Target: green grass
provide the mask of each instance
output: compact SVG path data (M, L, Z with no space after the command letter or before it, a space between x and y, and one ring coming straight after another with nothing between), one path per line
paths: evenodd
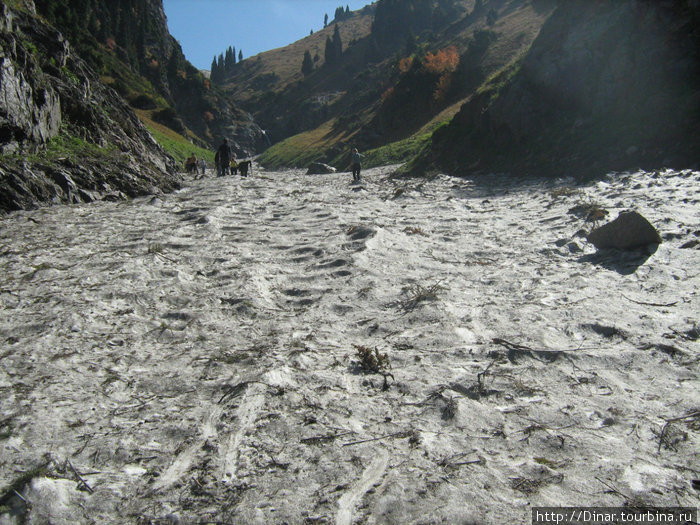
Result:
M51 160L61 158L83 158L87 157L94 158L105 158L113 156L117 148L113 146L102 147L71 134L67 130L62 129L59 134L50 139L45 150L39 155Z
M77 75L67 68L68 67L62 66L61 70L63 77L69 79L71 83L75 86L80 86L80 80Z
M37 55L38 53L38 49L36 45L32 42L28 40L23 40L22 43L23 47L33 55Z
M293 167L306 167L312 162L321 158L328 147L339 142L343 138L342 134L333 134L333 127L334 122L332 119L315 129L295 135L270 147L258 159L261 164L270 168Z
M396 164L405 162L414 157L429 143L432 136L432 131L417 135L405 139L365 152L365 158L362 163L367 168L392 164Z
M146 111L136 110L137 114L154 138L163 148L168 153L177 161L182 165L187 158L193 154L199 159L203 158L210 163L214 163L214 152L202 148L193 144L183 136L164 126L150 120Z
M418 156L431 142L433 133L438 129L448 124L449 120L442 120L424 128L416 134L405 139L365 152L365 158L362 164L366 167L372 167L393 164L399 164L408 162Z
M503 67L489 76L476 91L477 94L490 93L491 98L491 102L495 101L500 95L503 89L510 84L521 68L526 53L522 52Z
M329 121L318 128L298 134L272 146L259 157L259 162L269 168L294 167L306 167L312 162L320 159L331 146L341 144L351 138L343 133L333 134L333 121ZM364 152L363 166L368 168L373 167L406 162L416 156L430 143L433 132L437 129L447 124L448 120L442 120L425 127L416 134L405 139ZM340 170L349 170L348 163L349 150L341 152L328 163Z

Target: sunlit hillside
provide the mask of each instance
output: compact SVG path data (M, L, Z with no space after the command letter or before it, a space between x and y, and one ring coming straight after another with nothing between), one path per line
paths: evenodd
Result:
M244 102L256 95L269 91L280 91L290 84L303 79L301 69L304 53L308 50L311 56L318 59L314 62L316 69L325 63L324 54L326 39L333 36L334 24L331 23L325 28L287 46L260 53L237 64L233 74L225 85L226 89L234 99ZM345 50L350 42L357 41L369 35L373 18L372 8L368 7L353 14L350 18L339 23L339 29Z

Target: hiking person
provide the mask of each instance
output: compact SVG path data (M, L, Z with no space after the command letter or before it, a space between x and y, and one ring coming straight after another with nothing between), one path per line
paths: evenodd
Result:
M185 164L185 168L187 173L192 173L197 174L197 161L196 157L193 153L189 158L186 159Z
M231 149L228 143L228 139L224 138L223 142L218 149L216 155L218 158L217 162L218 176L223 176L229 173L229 166L231 158Z
M247 177L248 175L248 170L250 169L252 173L252 161L250 160L244 160L238 164L238 168L242 177Z
M352 166L353 182L360 182L361 163L361 159L365 156L358 152L358 148L354 148L352 152L352 156L351 160L352 162Z
M200 161L201 174L203 178L204 175L205 177L206 169L206 162L204 158L203 157Z

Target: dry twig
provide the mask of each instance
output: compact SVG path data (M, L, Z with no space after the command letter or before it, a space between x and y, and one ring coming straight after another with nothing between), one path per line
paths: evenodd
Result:
M636 304L640 305L656 307L669 307L674 306L678 304L678 301L677 301L670 303L661 303L643 302L634 300L622 294L623 297L628 300Z
M345 443L341 446L348 446L381 440L383 439L395 437L400 437L400 438L413 436L414 432L413 430L403 430L405 431L400 431L393 433L384 435L374 438L366 439L353 442Z
M664 438L669 425L674 422L700 417L700 410L691 413L684 416L680 416L678 417L665 419L665 423L663 427L659 436L659 442L657 450L657 453L660 453L661 447L663 443Z

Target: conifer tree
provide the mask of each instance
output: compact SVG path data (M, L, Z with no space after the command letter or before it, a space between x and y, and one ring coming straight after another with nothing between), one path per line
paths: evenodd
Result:
M308 76L312 72L314 68L312 59L309 50L306 50L304 54L301 70L304 76Z
M339 31L339 27L337 23L335 26L333 38L334 54L334 58L337 62L342 56L342 42L341 37Z
M216 77L213 82L220 83L223 81L225 74L224 65L225 63L224 54L220 53L217 59Z
M324 55L325 63L330 65L335 62L335 48L332 41L330 37L326 37L325 50Z
M238 60L240 63L243 59L243 55L241 50L239 50L238 56Z
M325 47L325 60L326 64L334 64L340 61L342 57L342 42L337 22L334 26L333 38L327 37Z
M226 75L229 74L235 62L235 59L233 55L233 50L230 45L226 52L224 60L224 72Z
M216 56L214 56L210 69L210 80L214 82L216 77L217 71L216 72L217 68Z
M328 15L326 12L324 19L324 26L323 26L324 28L327 27L328 21Z

